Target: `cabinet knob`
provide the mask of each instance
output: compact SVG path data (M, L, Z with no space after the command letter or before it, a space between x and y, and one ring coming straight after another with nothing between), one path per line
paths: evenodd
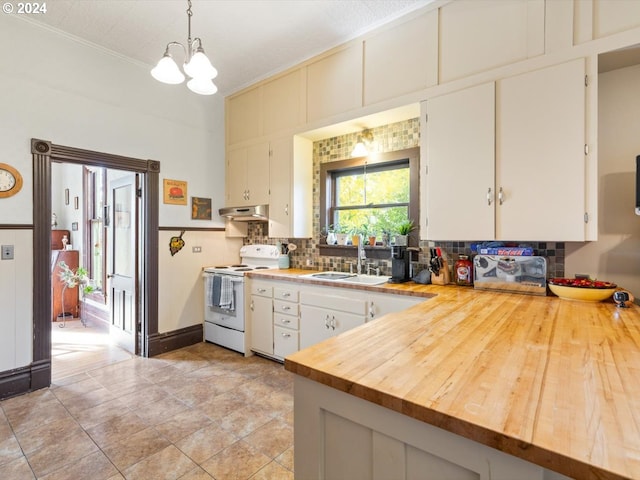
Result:
M253 311L254 311L254 301L252 300L250 304L250 310Z
M260 293L265 293L266 291L267 290L263 288L259 288L256 290Z
M334 316L332 316L331 322L331 326L332 330L335 330L336 328L336 321Z
M328 329L331 327L330 323L330 319L329 314L327 314L325 320L325 328Z
M282 309L283 311L287 311L291 310L291 307L289 306L283 306Z
M498 197L500 206L501 204L502 206L504 199L503 192L503 188L501 187L500 186Z
M374 318L375 317L375 313L374 304L375 303L371 302L369 308L369 314L370 318Z
M287 298L291 296L292 295L288 292L284 293L282 295L283 298Z
M488 206L491 206L492 200L492 190L489 186L487 194L487 202Z
M292 336L288 333L283 333L281 334L283 338L288 338Z
M281 323L284 324L290 324L291 322L290 320L286 319L281 319Z

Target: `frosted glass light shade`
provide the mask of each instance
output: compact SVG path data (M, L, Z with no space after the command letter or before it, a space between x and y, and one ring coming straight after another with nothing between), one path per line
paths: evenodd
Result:
M218 89L213 82L209 78L203 77L197 77L193 78L187 82L187 87L193 92L202 95L212 95L216 93Z
M216 69L212 65L205 53L200 47L193 55L190 61L184 65L184 72L192 78L200 77L205 78L212 79L216 77L218 73Z
M169 84L180 84L186 79L169 53L168 53L163 56L155 67L151 71L151 75L158 81Z
M369 153L366 147L362 141L358 141L355 146L351 153L352 158L353 157L360 157L367 156Z

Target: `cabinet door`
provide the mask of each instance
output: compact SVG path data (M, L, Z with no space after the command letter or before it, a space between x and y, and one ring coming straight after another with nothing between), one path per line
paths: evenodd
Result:
M270 149L269 142L263 142L247 147L247 204L252 205L269 204Z
M353 314L342 312L331 312L331 329L334 330L334 335L340 334L352 329L365 323L365 317L361 315Z
M496 238L506 240L555 241L580 241L585 239L584 215L585 211L585 67L583 58L566 63L501 80L497 84L496 137L496 187L499 195L496 207Z
M260 102L261 88L257 87L227 99L226 104L227 142L228 145L253 139L261 135L260 127L261 121Z
M426 184L421 193L427 218L427 229L426 238L430 240L488 240L494 238L494 209L493 196L494 192L495 138L494 120L495 114L495 88L492 82L427 100L426 104L427 122L426 155L427 167Z
M251 339L251 349L269 355L273 354L273 324L272 315L273 311L271 298L254 295L251 296L250 311Z
M274 326L274 355L282 359L288 355L298 351L298 333L297 331L284 328L278 326Z
M226 180L226 206L230 206L234 207L246 205L247 161L247 148L240 148L227 151Z
M544 54L544 42L545 24L544 20L545 0L514 1L494 0L461 0L448 3L440 8L439 29L439 47L440 83L444 83L476 73Z
M433 9L425 14L375 34L365 40L364 51L364 104L368 105L426 88L437 84L438 70L438 9Z
M292 183L292 141L290 137L277 140L271 143L272 153L270 168L271 172L270 177L271 182L269 208L269 236L273 238L281 238L291 236L291 215L293 207L291 195Z
M303 69L301 68L263 84L263 91L262 109L263 117L263 134L268 135L294 128L301 124L304 119L303 115L306 95L305 94L306 90L303 75Z
M367 301L367 321L375 320L389 313L400 311L422 302L427 298L400 295L384 294L377 294L368 292L366 297Z
M336 51L307 66L307 121L312 122L328 118L334 115L358 108L362 106L362 86L363 68L362 43L357 43L349 47Z
M320 342L333 336L335 331L331 327L331 315L332 311L322 308L305 305L300 305L300 348L303 349Z

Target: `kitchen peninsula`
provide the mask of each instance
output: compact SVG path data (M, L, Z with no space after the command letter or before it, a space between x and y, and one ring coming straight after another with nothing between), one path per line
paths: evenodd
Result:
M427 471L437 472L433 478L552 479L564 478L640 479L640 307L619 309L612 302L592 303L513 294L499 294L452 286L416 286L411 283L406 289L434 296L402 312L394 313L286 357L285 368L295 374L295 469L297 478L413 478Z

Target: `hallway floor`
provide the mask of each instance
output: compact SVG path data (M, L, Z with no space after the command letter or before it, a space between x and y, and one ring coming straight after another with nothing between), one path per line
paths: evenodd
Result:
M147 480L178 479L190 480L203 479L293 479L293 377L280 364L254 356L248 358L209 343L201 343L152 358L131 357L77 374L57 378L51 387L0 402L0 478L13 480L34 479L60 480L141 479Z

